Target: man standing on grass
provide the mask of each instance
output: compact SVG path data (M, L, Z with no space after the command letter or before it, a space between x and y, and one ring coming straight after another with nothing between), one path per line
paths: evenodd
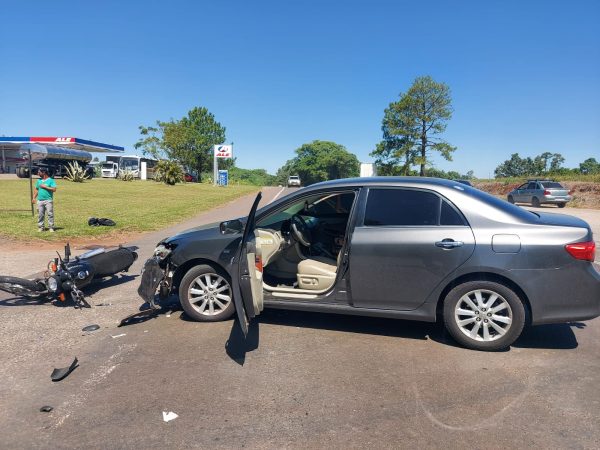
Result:
M38 214L38 232L44 231L44 219L47 212L49 232L54 232L54 218L53 195L56 190L56 183L49 175L47 169L41 168L37 170L40 178L37 182L35 188L35 193L31 203L35 203L37 198Z

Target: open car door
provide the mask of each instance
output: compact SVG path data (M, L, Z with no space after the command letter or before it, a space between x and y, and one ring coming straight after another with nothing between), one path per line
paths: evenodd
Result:
M259 203L263 194L259 192L252 206L245 225L239 251L232 268L232 282L234 290L234 301L240 325L245 336L248 334L248 325L251 319L260 314L263 309L263 272L260 239L255 232L255 214Z

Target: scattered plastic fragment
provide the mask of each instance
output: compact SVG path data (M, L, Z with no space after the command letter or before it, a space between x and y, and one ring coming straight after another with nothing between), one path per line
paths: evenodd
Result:
M84 326L86 327L82 328L82 331L86 332L90 332L98 330L100 327L100 326L96 324L91 324L93 325Z
M54 409L53 408L52 406L45 405L47 406L43 406L38 410L41 412L50 412Z
M64 368L54 369L51 375L51 378L53 382L59 381L63 379L67 376L77 367L78 367L78 360L79 359L75 358L74 359L70 366Z
M169 313L167 313L166 316L168 318L172 315Z
M97 304L94 306L112 306L112 303L99 303L101 304Z
M172 412L167 412L163 411L163 420L166 422L168 422L177 418L178 418L178 415L176 413Z
M112 338L117 338L122 337L126 335L127 334L124 333L116 335L111 335Z

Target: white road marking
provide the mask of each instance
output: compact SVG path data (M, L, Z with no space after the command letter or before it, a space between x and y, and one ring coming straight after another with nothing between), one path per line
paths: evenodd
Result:
M271 203L275 201L283 192L283 191L287 188L283 187L282 188L269 203Z

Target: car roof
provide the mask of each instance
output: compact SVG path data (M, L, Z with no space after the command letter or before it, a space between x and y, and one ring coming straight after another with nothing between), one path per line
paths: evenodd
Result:
M387 176L380 176L378 177L361 177L333 180L316 183L308 186L308 189L318 189L330 187L342 187L384 185L388 185L392 186L406 183L426 185L431 185L451 187L457 185L456 181L445 179L430 177L404 176L405 177Z

